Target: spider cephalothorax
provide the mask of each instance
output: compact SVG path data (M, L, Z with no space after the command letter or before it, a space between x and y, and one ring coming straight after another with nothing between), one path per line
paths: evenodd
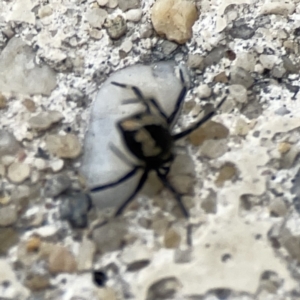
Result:
M173 150L174 143L178 140L186 136L208 120L215 114L217 109L223 104L225 98L217 105L216 110L209 113L197 122L181 132L173 134L172 131L175 119L186 95L187 89L184 81L182 72L180 70L180 77L183 87L176 102L175 109L168 117L161 108L156 100L152 98L146 98L142 93L138 87L115 82L111 82L116 86L132 90L136 97L133 101L142 103L144 107L143 111L134 114L119 121L116 126L117 126L125 144L128 150L138 159L138 163L132 165L132 170L116 181L92 188L90 191L95 192L118 185L133 176L139 170L144 170L138 184L132 193L116 211L116 215L121 214L124 209L141 189L147 180L150 171L155 171L158 177L167 189L173 193L185 217L189 217L189 214L182 202L181 196L169 182L167 176L169 169L174 157ZM114 149L117 155L121 156L123 154Z

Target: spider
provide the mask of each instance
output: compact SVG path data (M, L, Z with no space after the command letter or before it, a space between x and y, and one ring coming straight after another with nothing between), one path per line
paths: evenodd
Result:
M146 98L138 87L117 82L110 83L121 88L132 90L137 99L129 99L130 103L134 102L138 102L142 103L145 109L119 121L116 125L127 148L137 159L140 163L132 165L132 170L125 174L120 178L115 181L90 189L91 193L96 192L113 187L124 182L136 174L140 169L144 170L137 185L131 194L121 205L115 212L115 216L119 216L142 188L147 180L150 171L154 171L163 184L174 196L184 216L189 219L189 214L182 201L182 197L170 183L167 178L172 163L174 159L174 143L180 139L185 137L215 115L217 110L224 102L226 98L222 99L215 109L198 121L179 133L172 133L173 124L186 95L187 89L181 69L180 72L180 79L183 86L176 101L174 110L169 117L163 111L155 98ZM117 156L126 160L125 156L115 147L111 144L111 149Z

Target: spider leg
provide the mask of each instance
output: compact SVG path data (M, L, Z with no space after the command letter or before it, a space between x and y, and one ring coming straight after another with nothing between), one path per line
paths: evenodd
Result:
M159 171L156 172L156 173L165 186L167 188L172 192L183 214L187 219L189 218L189 214L187 210L182 202L181 196L168 181L165 175L159 173ZM190 246L192 246L192 241L191 237L192 231L192 224L187 224L187 244Z
M187 92L187 88L185 84L181 68L180 71L180 78L183 85L183 87L176 101L175 108L171 115L167 118L167 122L168 124L172 124L181 106L182 102L183 102Z
M133 169L122 177L113 182L106 184L98 186L95 187L89 190L91 192L96 192L109 188L113 187L125 181L133 176L138 170L142 168L141 166L135 166Z
M180 139L186 136L196 129L202 125L210 119L216 114L216 112L222 105L225 102L226 98L225 96L216 107L215 109L206 115L201 119L199 121L192 125L188 128L183 131L173 135L173 139L176 140Z
M149 171L147 170L145 170L145 171L141 177L139 182L133 193L127 198L117 210L115 214L115 216L119 216L123 211L126 207L133 199L142 188L147 180Z

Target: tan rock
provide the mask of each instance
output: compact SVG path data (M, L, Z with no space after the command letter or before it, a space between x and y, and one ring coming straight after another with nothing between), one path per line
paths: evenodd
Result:
M24 163L15 162L10 165L8 169L8 179L15 183L20 183L24 181L30 176L31 170L29 165Z
M172 228L169 228L166 232L164 238L164 244L166 248L177 248L179 245L181 240L181 236L180 235L177 231Z
M180 0L157 0L152 8L152 21L154 28L158 34L166 36L168 40L173 40L180 44L187 42L192 36L192 27L198 17L198 13L195 4L190 1Z

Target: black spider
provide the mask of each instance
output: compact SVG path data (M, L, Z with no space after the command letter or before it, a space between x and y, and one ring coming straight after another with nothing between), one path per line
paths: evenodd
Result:
M222 105L226 98L223 98L217 106L215 110L210 112L197 122L181 132L173 134L171 133L172 125L184 99L187 91L182 72L180 71L180 77L183 87L176 101L175 109L169 117L164 113L155 99L146 99L138 87L115 82L113 84L122 88L131 89L135 95L137 99L132 101L144 103L145 110L134 114L121 120L116 125L120 132L127 148L141 163L133 166L132 170L114 182L92 188L89 192L97 192L117 185L125 181L134 175L138 170L143 169L144 171L135 189L131 194L116 211L115 216L120 215L125 208L142 188L146 181L150 171L155 171L158 177L166 187L173 193L184 216L188 218L189 214L182 202L181 196L169 182L167 178L171 163L174 159L173 146L176 141L186 136L210 119L215 114L217 109ZM119 156L123 156L117 148L111 149Z

